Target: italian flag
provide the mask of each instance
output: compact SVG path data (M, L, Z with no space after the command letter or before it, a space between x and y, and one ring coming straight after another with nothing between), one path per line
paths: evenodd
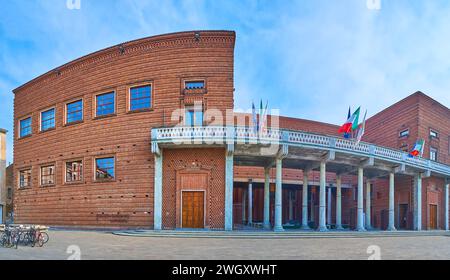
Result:
M412 157L422 156L423 154L425 141L422 139L418 139L413 149L410 153L409 155Z
M358 129L359 123L360 107L350 116L352 117L348 118L346 122L341 127L339 130L339 133L349 133L352 131L356 131L354 130Z

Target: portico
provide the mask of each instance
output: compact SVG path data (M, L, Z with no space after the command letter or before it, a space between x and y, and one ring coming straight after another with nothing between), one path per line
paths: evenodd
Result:
M306 230L310 229L310 223L314 218L311 210L315 211L310 199L312 191L310 176L313 172L318 173L318 219L314 229L323 232L333 229L343 230L344 226L342 219L343 212L348 213L348 209L343 208L343 190L355 193L356 207L356 231L372 230L372 220L373 182L380 179L388 181L388 221L387 230L395 231L395 185L396 177L402 178L407 177L414 178L414 230L421 230L422 205L422 178L432 176L446 178L450 177L450 167L445 165L418 158L410 158L403 152L366 143L356 145L354 141L334 137L296 131L270 130L260 135L254 134L251 129L244 127L207 127L203 128L162 128L152 130L152 143L156 163L158 159L158 149L169 148L213 146L225 148L225 191L224 212L225 230L229 231L234 229L233 214L233 195L235 186L234 171L235 166L250 166L262 168L264 173L261 189L263 193L263 220L255 221L253 214L255 187L256 178L248 178L246 188L244 212L238 214L246 218L249 225L260 222L263 229L272 229L277 232L284 231L283 220L283 170L303 170L303 179L298 181L297 197L301 197L298 222L300 228ZM159 176L161 171L157 170L160 164L155 164L155 201L159 201ZM293 204L290 193L287 202L289 210L285 214L292 218ZM155 206L155 221L161 220L161 210ZM271 181L275 182L273 202L271 198ZM274 170L275 175L271 177L270 170ZM444 228L448 229L448 217ZM448 196L445 204L448 210ZM271 213L271 201L273 204L273 213ZM444 187L448 190L448 182ZM342 178L346 178L345 184Z

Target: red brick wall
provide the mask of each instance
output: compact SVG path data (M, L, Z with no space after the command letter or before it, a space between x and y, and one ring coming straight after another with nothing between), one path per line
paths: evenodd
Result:
M205 191L205 228L216 229L224 229L224 223L225 171L225 149L221 148L213 149L208 149L201 148L197 149L170 149L164 150L163 155L163 228L170 229L181 228L180 218L181 212L181 190L196 190ZM199 181L194 186L188 185L182 185L182 176L193 177L203 177L203 174L206 179L206 184Z
M16 222L56 225L123 227L151 227L153 223L153 192L154 160L150 150L150 136L151 128L170 124L170 114L175 109L183 107L182 79L206 79L207 91L202 98L206 107L222 110L233 108L233 89L234 32L210 31L200 32L201 38L196 42L193 31L147 38L122 44L125 51L122 55L117 46L94 53L69 63L38 78L15 90L14 113L15 126L14 157L15 183L17 187L18 170L32 166L32 185L30 189L15 191ZM153 109L147 112L127 113L127 93L129 86L147 81L153 82ZM93 119L94 106L93 102L95 93L108 92L112 89L116 91L117 114L103 119ZM113 154L116 158L116 178L114 182L94 183L94 157ZM65 102L76 98L84 98L84 122L76 125L63 126ZM63 168L65 160L84 159L84 181L77 185L64 185ZM40 111L51 106L56 106L56 130L39 133L39 119ZM39 187L39 166L48 163L56 163L56 185L52 187ZM20 119L29 115L33 116L33 136L18 140L17 125Z

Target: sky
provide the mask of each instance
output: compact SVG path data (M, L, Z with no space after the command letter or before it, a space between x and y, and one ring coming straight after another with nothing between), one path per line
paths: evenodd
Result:
M166 0L80 0L81 6L67 5L67 0L0 0L0 127L10 131L8 138L8 162L12 162L13 98L12 90L43 73L79 57L107 47L138 38L179 31L214 29L236 31L237 37L235 53L235 108L247 110L253 101L268 100L270 109L279 109L281 115L341 124L345 121L349 106L368 109L368 118L386 107L419 90L450 108L450 0L302 0L296 1L230 0L224 1L188 0L184 1Z

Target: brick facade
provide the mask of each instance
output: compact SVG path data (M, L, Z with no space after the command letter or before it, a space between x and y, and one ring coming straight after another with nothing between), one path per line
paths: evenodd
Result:
M153 223L153 198L154 158L150 148L151 128L171 125L171 112L184 107L183 79L204 79L207 85L207 93L198 96L205 107L215 108L222 111L233 108L233 66L235 33L225 31L201 32L198 41L194 32L185 32L147 38L122 44L91 54L60 67L22 86L15 90L14 113L15 126L14 137L15 186L18 186L18 172L24 168L32 168L32 184L30 188L17 190L15 197L15 222L53 225L58 226L120 227L151 227ZM127 110L128 89L132 85L153 83L152 109L146 112L132 113ZM99 183L94 180L94 158L103 155L113 155L116 159L116 179L112 182ZM98 119L94 117L94 95L112 90L116 91L116 114L110 117ZM83 97L84 109L84 122L68 126L64 124L65 103ZM84 179L80 184L64 184L64 162L73 159L83 159ZM40 111L53 106L56 108L56 129L45 132L39 132ZM49 187L41 187L39 182L40 166L51 163L56 165L56 185ZM32 136L20 140L17 131L19 120L27 116L33 117Z
M14 205L16 222L59 226L125 228L153 228L154 158L150 148L151 144L150 132L152 128L173 125L181 119L171 115L174 110L200 103L203 109L216 109L225 115L225 110L233 110L234 81L233 74L235 33L226 31L201 31L169 34L129 42L88 55L49 72L29 82L15 90L14 113L14 184L15 188ZM205 229L224 229L225 148L194 148L163 149L163 192L162 221L164 229L182 228L182 192L187 191L202 191L205 195ZM438 161L450 164L449 147L450 125L449 109L421 93L416 93L371 117L367 122L367 131L363 141L409 151L418 137L426 139L425 157L429 157L429 144L438 149ZM242 223L245 192L249 178L254 181L253 221L261 221L263 210L263 168L234 166L234 224ZM289 222L289 192L294 196L292 220L299 221L301 213L303 170L283 169L283 222ZM443 180L428 177L423 183L423 224L425 229L429 223L428 205L438 205L438 228L444 225ZM388 181L384 178L372 180L372 223L379 228L385 228L387 223L388 195ZM343 177L342 221L354 228L356 217L356 177L349 175ZM338 126L314 121L280 117L278 121L281 128L338 136ZM412 228L412 178L399 175L396 179L395 210L398 215L400 205L408 205L405 222L406 228ZM152 84L152 109L140 112L129 112L129 89L134 86ZM112 91L116 92L116 113L104 118L95 118L95 95ZM95 159L102 156L115 156L115 180L106 182L96 182L95 177ZM310 214L313 224L318 222L319 196L319 173L315 171L310 174ZM75 159L83 161L83 181L77 184L65 183L65 162ZM64 124L66 103L83 99L83 122L72 125ZM46 132L40 132L40 112L52 107L56 108L56 128ZM40 186L40 168L48 164L56 165L56 183L51 186ZM18 129L20 119L32 116L32 136L20 139ZM32 184L29 188L18 189L19 170L32 169ZM183 84L187 80L205 80L206 89L186 91ZM247 125L251 115L235 113L234 122ZM439 132L439 139L428 139L430 127ZM332 190L332 224L335 220L335 190ZM327 183L335 183L336 175L327 172ZM401 138L398 132L409 128L409 136ZM273 198L270 209L273 221ZM269 125L276 121L269 117ZM396 225L401 222L397 214ZM276 172L271 171L272 181Z

